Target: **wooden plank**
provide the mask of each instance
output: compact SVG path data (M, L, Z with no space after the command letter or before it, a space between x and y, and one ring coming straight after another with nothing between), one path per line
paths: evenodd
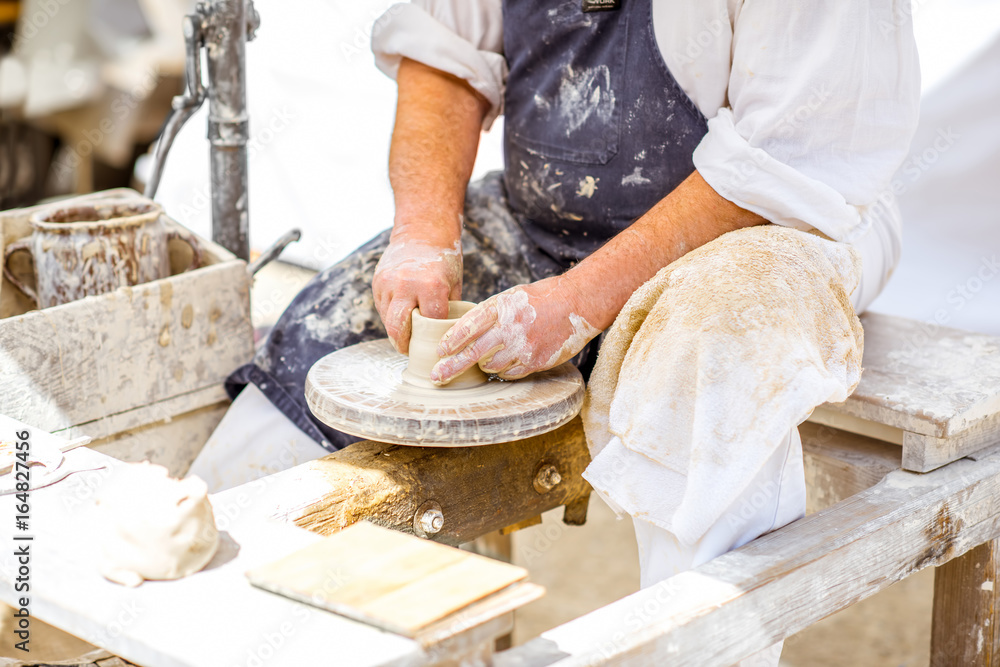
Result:
M844 403L827 405L829 409L850 416L922 435L944 438L959 434L981 420L1000 412L1000 338L877 313L865 313L861 318L865 333L864 370L858 389Z
M961 665L965 667L996 667L1000 663L1000 575L1000 542L995 540L983 544L939 567L935 573L933 619L931 645L931 665Z
M111 477L106 470L75 474L56 485L31 492L31 533L34 537L32 550L31 615L137 664L159 667L214 667L237 665L291 666L316 664L317 656L336 655L337 667L414 666L433 663L434 648L425 650L419 643L256 588L247 582L245 572L318 541L321 537L291 525L278 523L233 506L234 496L211 497L223 541L218 554L204 571L175 581L149 582L132 589L108 582L98 573L98 549L90 548L99 516L93 500ZM84 447L67 453L68 464L81 467L103 463L114 467L118 462ZM19 595L9 577L0 577L0 601L15 602ZM0 572L17 571L14 549L4 549L0 556ZM0 514L13 517L15 496L0 496ZM461 645L461 628L453 628L454 644ZM489 629L495 633L503 632L506 622Z
M526 578L528 573L524 569L430 541L362 522L276 561L251 570L246 575L253 585L413 638L434 623Z
M808 419L808 423L823 425L902 446L902 468L916 472L927 472L969 455L1000 442L1000 413L971 424L965 430L948 437L937 437L910 432L838 412L833 406L825 405L817 408Z
M128 431L161 422L167 422L180 415L205 407L229 400L221 383L164 399L147 405L143 405L120 413L111 414L92 421L52 431L64 437L78 437L84 435L92 437L95 441L103 440Z
M203 251L204 268L40 311L22 312L26 303L6 281L0 294L0 394L0 412L52 431L113 418L104 426L123 430L150 423L151 419L135 422L136 413L123 422L119 414L202 390L215 391L214 398L204 392L205 403L191 403L192 395L176 403L182 413L223 400L216 389L233 369L251 359L254 348L249 306L249 282L243 262L210 240L198 239ZM43 206L0 212L3 241L7 243L31 233L28 217ZM171 259L174 270L183 270L186 245L171 244ZM139 196L133 190L117 189L62 202L82 201L96 197ZM101 438L116 432L105 429L94 434ZM167 228L180 228L176 222L165 218ZM169 406L165 402L150 414Z
M896 446L871 438L817 424L805 423L798 428L802 442L807 493L807 513L813 513L831 506L876 485L888 474L901 467L901 449Z
M271 521L254 511L254 498L266 495L267 479L211 497L222 540L219 552L204 571L177 581L149 582L132 589L103 580L98 571L98 549L80 548L94 543L93 529L100 522L94 500L111 477L109 469L74 474L58 484L31 492L31 533L40 549L32 548L31 615L140 665L199 667L266 664L278 667L316 664L317 656L335 655L337 667L412 667L453 664L474 655L488 655L495 638L511 631L511 610L538 596L540 588L526 583L433 625L413 641L357 622L258 589L247 583L245 572L320 540L319 536L294 526ZM80 468L121 465L118 461L85 447L67 453L68 465ZM10 577L0 577L0 601L14 602L26 593L15 591ZM0 572L16 571L16 556L11 548L0 553ZM16 497L0 495L0 513L13 517ZM34 443L45 439L41 431L31 428Z
M184 476L231 404L228 399L165 420L130 429L90 443L89 448L122 461L134 462L147 460L167 468L171 476L180 478Z
M455 546L563 505L575 508L571 518L582 524L591 486L580 476L590 459L579 417L553 432L514 442L465 448L410 447L365 441L325 457L267 477L265 482L254 482L237 488L253 499L256 511L328 536L363 519L382 526L413 534L414 515L427 501L438 503L445 519L441 531L431 536L432 540ZM547 493L539 493L534 487L533 480L543 464L555 465L562 480Z
M821 405L814 409L807 421L811 423L818 424L898 445L902 445L905 433L902 429L875 422L844 413L830 405Z
M919 472L927 472L984 449L1000 443L1000 412L993 416L976 422L960 433L944 438L937 437L908 432L904 433L902 465L904 469Z
M232 370L251 359L253 352L247 280L243 263L234 261L59 306L0 321L0 412L51 431L79 425L182 394L219 385Z
M942 564L1000 535L1000 454L995 453L977 461L964 459L923 475L896 470L871 489L760 538L743 547L552 630L526 644L497 655L497 667L557 665L663 665L708 667L732 664L860 600L925 567Z

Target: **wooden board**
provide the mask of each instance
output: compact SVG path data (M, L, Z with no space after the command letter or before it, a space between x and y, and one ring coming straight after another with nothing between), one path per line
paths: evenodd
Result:
M542 634L539 638L498 655L494 663L498 667L520 667L614 665L693 667L726 667L926 567L943 564L1000 535L1000 451L975 461L964 459L924 475L895 470L870 489L758 539L745 546Z
M578 414L583 403L584 385L580 372L569 363L512 382L492 381L475 388L456 390L414 387L401 380L408 358L393 349L388 339L356 344L330 354L316 362L307 375L305 393L308 404L314 415L329 426L357 436L394 444L424 446L473 446L510 442L547 432L565 424Z
M193 462L204 446L224 415L230 404L229 399L211 405L161 420L140 427L118 432L111 436L91 442L89 448L122 461L130 462L149 461L167 468L172 477L183 478Z
M255 481L237 488L255 499L254 511L329 536L363 519L395 530L414 533L414 516L428 500L438 503L445 519L441 530L432 539L455 546L561 506L566 506L564 521L576 525L584 524L591 488L581 475L590 460L581 422L578 417L558 430L521 441L473 448L439 448L405 447L371 441L358 443L336 453L267 477L266 487ZM538 493L533 482L539 470L546 465L555 466L561 477L560 483L546 493Z
M1000 338L874 313L867 313L861 317L865 332L864 371L857 389L844 403L820 405L808 420L903 446L903 469L925 473L1000 441Z
M813 513L831 506L878 484L888 473L901 468L901 451L897 446L871 438L817 424L803 423L799 428L802 444L807 495L807 513Z
M245 272L245 263L211 242L201 239L207 266L187 273L51 308L18 314L23 305L8 282L0 294L0 412L50 431L76 428L98 438L217 403L225 398L221 385L230 372L251 359L254 351L249 302L249 280ZM37 207L0 213L6 243L30 233L26 220ZM123 189L112 193L135 193Z
M830 405L838 412L913 433L941 438L954 436L982 420L1000 412L1000 338L876 313L866 313L860 317L865 331L864 370L858 389L843 403Z
M994 667L1000 663L1000 552L1000 543L995 540L983 544L937 569L934 578L934 602L931 647L931 665L960 665L964 667Z
M248 583L244 573L321 540L320 536L289 524L272 521L254 510L254 500L268 487L265 480L211 497L223 541L217 555L205 570L180 580L149 582L132 589L109 582L98 574L99 543L93 531L97 521L94 499L110 477L108 470L75 474L53 486L32 491L30 532L32 548L30 606L32 618L40 619L139 665L151 667L212 667L261 664L270 667L298 667L315 664L325 656L334 656L337 667L414 667L440 664L465 655L511 630L510 610L525 599L502 599L485 609L477 605L433 625L417 642L257 588ZM121 464L86 447L68 452L69 463L78 467L106 464L112 467ZM0 600L11 604L26 593L15 591L10 577L0 577ZM13 548L0 552L0 572L16 571L18 566ZM16 496L0 496L0 515L14 517ZM531 594L528 583L513 591L519 595Z
M526 578L527 570L464 551L361 522L341 532L274 562L249 571L246 575L255 586L413 638L423 629L451 614Z

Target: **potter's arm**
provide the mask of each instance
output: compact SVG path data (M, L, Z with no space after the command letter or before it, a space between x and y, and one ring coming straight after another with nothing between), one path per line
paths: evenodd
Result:
M406 351L409 337L409 312L416 306L429 317L446 317L448 298L460 298L462 268L459 242L465 193L475 160L483 117L490 106L466 82L411 60L403 59L398 72L398 102L389 160L389 174L394 193L396 213L390 246L378 267L373 285L375 303L390 337L401 351Z
M661 269L690 251L730 231L765 223L765 219L723 198L695 171L674 190L634 223L566 274L565 279L573 293L587 295L582 302L580 315L599 330L609 327L632 293Z
M444 357L430 373L431 380L443 384L480 360L484 368L510 380L552 367L572 357L602 330L610 326L633 292L665 266L692 250L732 230L767 222L763 218L724 199L696 171L632 225L565 274L509 290L484 302L460 320L443 340L438 351Z

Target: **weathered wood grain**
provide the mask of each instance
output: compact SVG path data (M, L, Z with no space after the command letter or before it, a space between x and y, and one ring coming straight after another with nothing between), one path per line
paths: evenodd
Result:
M806 422L826 426L875 439L902 446L905 432L901 429L861 418L839 411L838 406L828 405L821 405L814 409Z
M0 318L0 412L52 432L77 427L99 437L152 422L151 415L168 417L219 402L221 383L232 370L249 360L254 352L249 310L249 284L244 263L216 245L201 239L207 266L191 272L42 310ZM33 208L0 213L6 243L28 232L25 221ZM134 414L122 420L118 415L159 403L145 418ZM6 299L13 289L8 283L1 292L8 307L19 305ZM171 399L177 399L178 412L162 414ZM167 219L168 228L177 226Z
M576 512L569 517L582 523L591 488L581 476L590 459L579 417L553 432L510 443L468 448L429 448L398 446L367 441L232 490L228 493L247 497L247 511L289 522L327 536L361 520L413 534L413 520L417 510L430 500L438 503L445 519L441 531L431 536L436 541L455 546L561 506L569 506ZM539 493L532 483L541 465L549 463L558 469L563 480L546 493Z
M902 465L904 469L919 472L926 472L942 466L950 462L995 445L1000 444L1000 411L998 413L973 424L966 429L952 436L941 438L909 432L904 433Z
M276 561L250 570L246 576L256 586L407 636L416 638L433 624L526 579L528 572L522 568L363 522L359 523ZM489 605L496 616L509 613L514 607ZM533 595L525 600L523 595L517 595L525 603L540 596L542 589L532 586Z
M130 462L149 461L167 468L171 476L182 479L229 407L230 401L226 399L211 405L180 414L172 412L166 417L126 430L111 431L113 435L95 440L88 445L92 449L122 461ZM129 412L145 411L153 405ZM171 406L166 410L177 410L178 406Z
M1000 664L1000 582L1000 543L995 540L983 544L939 567L935 573L933 619L931 645L931 666L996 667Z
M995 500L1000 490L1000 453L974 461L963 459L928 474L894 471L876 486L698 567L554 629L524 645L499 654L495 663L498 667L557 665L660 665L708 667L730 665L854 603L927 566L941 565L1000 534L1000 505Z
M825 406L837 412L917 434L943 438L957 435L983 419L1000 412L1000 338L877 313L866 313L860 317L865 331L864 370L858 389L843 403Z
M798 427L802 442L807 493L807 513L815 513L876 485L888 474L901 467L901 451L899 447L871 438L817 424L805 423Z

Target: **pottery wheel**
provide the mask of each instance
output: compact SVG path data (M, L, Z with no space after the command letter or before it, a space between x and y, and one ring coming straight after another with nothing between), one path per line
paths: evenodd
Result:
M305 386L306 399L314 415L330 427L357 436L394 444L422 446L473 446L513 441L548 432L566 423L578 414L583 401L584 383L579 371L570 363L514 381L492 380L482 385L466 389L424 388L404 382L401 375L408 362L407 357L395 351L387 339L355 344L323 357L309 371Z

